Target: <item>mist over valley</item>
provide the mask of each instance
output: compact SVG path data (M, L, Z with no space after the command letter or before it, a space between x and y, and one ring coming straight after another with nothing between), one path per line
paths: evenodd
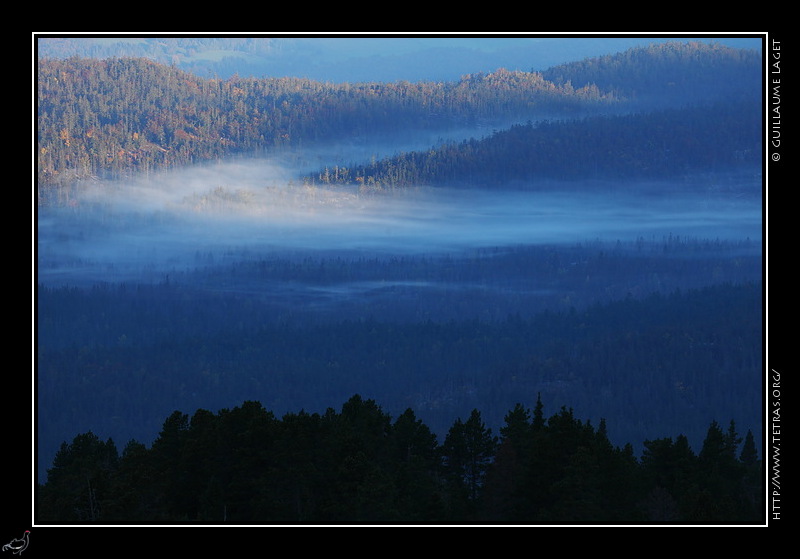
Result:
M589 243L630 245L638 240L657 245L671 238L687 241L747 242L759 248L763 228L759 172L688 177L671 182L634 184L599 181L584 184L548 182L534 190L512 188L495 190L418 187L381 194L361 194L357 188L294 185L297 175L273 162L238 160L172 172L130 183L89 185L68 207L43 207L37 211L37 282L47 285L101 283L105 281L161 281L170 273L186 273L208 262L289 257L310 253L324 257L331 254L395 256L418 255L459 257L480 250L533 245L573 246Z
M166 173L126 184L99 184L87 187L69 207L40 208L37 223L37 283L44 286L89 285L111 282L143 283L178 282L211 290L273 293L273 300L285 297L302 308L302 295L327 296L334 302L338 294L346 298L397 285L420 290L469 287L426 270L418 277L369 277L369 281L306 277L306 283L251 277L246 273L227 278L224 270L231 267L251 268L263 262L314 260L424 259L432 269L437 263L493 259L537 245L552 250L624 253L643 252L695 259L686 247L720 246L757 262L761 251L762 215L759 173L747 173L685 177L675 182L634 184L597 181L590 183L538 183L536 191L513 188L491 190L418 187L379 194L359 192L359 188L297 185L299 174L272 161L237 160ZM557 293L557 279L533 273L524 278L511 277L503 270L480 278L477 289L540 289ZM757 280L761 269L749 267L744 278ZM635 289L638 273L619 270L620 276L632 275Z

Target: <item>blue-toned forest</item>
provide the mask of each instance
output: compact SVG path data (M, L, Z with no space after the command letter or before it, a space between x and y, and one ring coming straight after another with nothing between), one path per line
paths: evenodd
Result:
M761 52L713 44L676 40L537 70L477 72L452 81L323 82L301 77L204 77L144 58L42 57L37 62L37 143L35 277L36 522L44 524L573 524L758 524L764 519L761 461L764 359L764 265Z

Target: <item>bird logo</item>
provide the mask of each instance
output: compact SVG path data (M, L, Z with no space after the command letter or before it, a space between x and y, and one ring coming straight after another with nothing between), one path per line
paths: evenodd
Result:
M4 551L12 551L13 554L20 554L27 548L29 541L29 537L30 531L26 530L22 538L18 539L14 539L10 542L4 545L2 549Z

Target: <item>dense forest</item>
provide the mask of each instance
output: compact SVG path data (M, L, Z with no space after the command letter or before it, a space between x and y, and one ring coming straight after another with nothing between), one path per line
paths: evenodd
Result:
M684 260L684 275L701 286L719 277L730 284L660 293L689 283L674 269L670 272L658 258L663 252L604 254L596 246L565 254L560 250L539 250L528 256L530 266L550 261L553 285L540 285L547 298L522 288L529 267L510 274L525 258L498 260L489 274L490 261L424 260L361 262L380 286L355 299L321 298L318 287L342 288L334 278L346 273L361 279L361 270L347 260L261 261L228 269L226 278L208 277L209 283L234 278L241 283L268 286L284 273L294 281L310 281L309 287L294 294L257 288L217 290L171 273L168 284L38 288L38 414L40 444L53 451L78 428L146 441L158 428L158 419L184 405L217 409L247 398L258 399L279 415L300 407L317 412L357 391L382 401L392 415L411 407L441 438L454 417L479 406L487 423L495 428L520 396L541 393L546 400L572 406L584 417L605 418L617 426L611 439L619 446L631 441L638 455L642 438L668 427L671 435L684 434L696 449L716 409L750 429L760 424L761 401L740 396L760 392L763 330L761 304L760 265L757 256L737 248L726 245ZM415 283L438 279L453 288L422 288L402 278L416 268ZM472 280L484 281L484 289L463 289ZM567 256L592 258L574 267ZM617 292L607 292L609 280L621 282ZM586 275L597 276L594 290L586 286ZM707 261L707 279L695 268ZM618 269L636 271L626 279Z
M167 418L151 447L130 440L120 454L112 439L103 441L90 431L63 443L48 474L48 483L39 489L38 523L53 524L205 523L210 524L560 524L567 523L612 524L758 524L762 504L761 465L751 431L742 438L732 420L726 429L714 420L708 427L699 453L693 452L684 436L646 440L641 462L634 457L631 446L616 447L608 440L608 423L583 421L565 406L547 419L541 397L532 411L519 403L507 412L498 436L485 424L478 409L452 423L442 443L410 408L393 418L373 400L354 395L337 411L289 413L280 418L254 400L214 413L200 408L191 415L176 410Z
M536 71L473 72L453 81L325 82L299 77L204 77L145 58L56 57L53 50L36 61L35 303L36 523L364 524L758 524L764 511L761 463L765 269L762 223L761 53L691 41L656 44Z

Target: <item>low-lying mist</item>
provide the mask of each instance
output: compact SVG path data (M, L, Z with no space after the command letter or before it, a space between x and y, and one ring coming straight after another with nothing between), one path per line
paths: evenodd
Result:
M356 187L327 187L300 185L294 172L271 160L239 160L166 173L135 181L94 184L84 188L68 207L41 207L37 213L36 274L40 284L65 284L112 281L162 281L164 274L197 266L198 257L220 263L233 259L325 251L386 255L455 254L477 248L545 244L573 244L593 240L613 242L670 237L746 240L760 242L762 231L760 176L736 177L705 176L673 183L624 185L605 183L531 185L531 189L465 190L424 187L362 194Z

